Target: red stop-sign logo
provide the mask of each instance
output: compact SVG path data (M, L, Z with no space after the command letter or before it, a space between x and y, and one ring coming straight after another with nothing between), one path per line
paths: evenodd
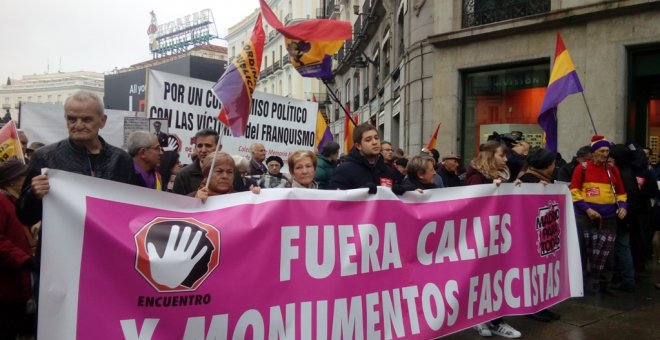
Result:
M170 292L193 291L197 289L218 265L220 252L220 233L215 227L192 218L173 218L157 217L142 227L134 236L136 244L136 255L135 268L158 292Z

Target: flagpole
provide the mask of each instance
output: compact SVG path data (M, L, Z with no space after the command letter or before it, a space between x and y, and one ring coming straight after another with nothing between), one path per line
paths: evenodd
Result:
M586 98L584 94L584 91L581 91L582 97L584 101L585 105L587 109L588 115L590 119L591 124L593 128L595 136L596 135L598 135L591 112L587 102Z
M351 118L350 113L344 106L336 96L328 84L324 79L323 82L326 87L328 91L328 92L332 98L343 110L348 120L349 119L353 124L354 127L358 124Z
M218 151L217 149L220 145L220 148L222 144L221 144L224 133L225 126L224 124L220 124L222 127L221 131L219 135L218 141L216 145L216 149L212 154L212 161L208 176L207 175L206 190L207 188L208 190L216 159L216 155L214 154ZM201 166L201 161L200 163L200 168Z

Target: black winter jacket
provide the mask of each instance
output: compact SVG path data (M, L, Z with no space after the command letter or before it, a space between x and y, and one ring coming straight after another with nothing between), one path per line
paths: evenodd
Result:
M204 177L202 173L199 160L197 160L191 164L183 167L179 173L175 178L172 192L182 195L187 195L198 190L201 183Z
M329 185L329 189L339 189L343 190L370 187L368 188L374 188L377 186L386 185L388 181L390 186L401 182L401 174L397 172L389 166L385 164L381 155L373 166L368 161L358 150L354 148L349 153L345 161L336 168Z
M79 174L91 176L123 183L131 183L133 175L132 158L123 150L106 143L104 139L99 136L102 147L99 154L91 157L85 148L80 147L73 143L69 138L43 147L34 152L22 190L22 194L17 202L17 209L18 217L24 225L33 225L42 219L42 201L36 198L31 190L32 178L41 174L41 168L57 169Z

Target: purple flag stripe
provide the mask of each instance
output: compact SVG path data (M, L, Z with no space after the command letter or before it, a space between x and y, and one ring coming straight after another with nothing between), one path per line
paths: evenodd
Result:
M569 95L584 91L581 85L576 71L573 71L558 79L548 86L541 109L542 113L553 107L556 107L563 99Z
M229 64L227 71L219 81L214 85L213 90L220 100L225 108L227 112L248 112L251 101L245 85L239 71L233 64ZM237 136L245 135L244 129L248 122L242 121L250 116L243 117L240 115L228 115L230 126L232 131L232 135Z
M329 127L326 127L326 128L323 134L322 138L319 142L318 149L319 151L323 150L323 146L329 142L333 141L333 137L332 135Z

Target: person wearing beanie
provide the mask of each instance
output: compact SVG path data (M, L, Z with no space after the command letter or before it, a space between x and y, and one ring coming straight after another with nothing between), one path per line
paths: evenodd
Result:
M259 183L260 188L286 188L291 187L291 184L287 178L281 173L281 169L284 163L281 157L277 156L271 156L266 159L267 170L268 169L267 173L260 178Z
M407 174L407 169L408 159L404 157L400 157L402 158L397 158L394 162L396 168L399 173L404 176Z
M32 296L31 290L30 271L34 268L33 249L34 241L28 228L20 222L17 216L15 203L20 193L22 184L29 168L19 160L12 159L0 164L0 217L0 236L1 240L0 245L0 291L0 339L15 339L19 333L20 327L28 321L28 316L26 312L26 303Z
M576 223L578 228L582 259L584 277L589 279L585 288L589 292L601 291L611 295L616 295L608 286L611 277L611 272L605 272L606 263L611 264L606 268L612 268L613 256L612 251L616 237L617 219L625 218L628 208L626 191L618 167L608 164L610 144L603 136L595 135L591 141L592 159L576 167L571 180L570 187L576 215Z
M523 183L538 183L549 184L553 183L551 176L556 166L555 155L553 152L545 148L534 148L530 151L526 161L526 166L527 168L519 179ZM538 321L547 322L560 319L560 315L548 309L545 309L527 316L530 318Z
M530 151L526 161L527 168L522 176L519 178L522 183L544 183L548 184L553 182L551 177L556 165L555 160L555 154L550 150L543 148L535 148Z

